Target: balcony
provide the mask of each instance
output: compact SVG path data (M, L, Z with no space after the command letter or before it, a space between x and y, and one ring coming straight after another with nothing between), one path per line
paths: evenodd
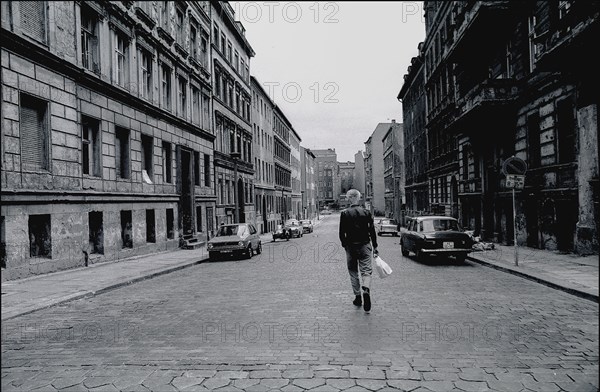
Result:
M558 10L559 18L544 32L538 34L535 41L537 46L536 59L536 66L543 70L572 69L590 64L589 48L593 47L600 31L598 30L600 7L597 2L580 2L576 1L571 3L570 8Z
M479 53L491 46L491 41L496 40L500 41L504 35L513 29L511 21L515 14L514 6L520 2L508 1L479 1L471 3L472 5L457 12L454 19L457 24L452 40L453 44L449 47L447 57L448 61L455 62L460 59L467 59L475 53Z
M462 97L456 101L456 110L455 125L463 125L466 123L487 124L491 124L497 121L508 120L512 117L511 115L514 108L514 104L519 95L520 91L519 84L513 79L487 79L476 85Z
M558 164L531 169L526 173L525 188L531 190L545 190L568 191L572 191L576 190L578 186L577 175L577 163L568 163L566 164Z

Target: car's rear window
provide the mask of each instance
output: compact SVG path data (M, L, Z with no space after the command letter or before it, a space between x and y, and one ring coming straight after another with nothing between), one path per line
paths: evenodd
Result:
M457 221L449 219L430 219L422 221L423 227L423 231L427 232L438 231L458 231L459 229Z
M228 226L224 226L220 227L218 232L216 236L233 236L231 235L243 236L246 230L246 226L244 225L230 225Z

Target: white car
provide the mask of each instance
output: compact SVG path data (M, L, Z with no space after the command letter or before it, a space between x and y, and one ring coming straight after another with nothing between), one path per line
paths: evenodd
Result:
M384 219L379 219L377 223L375 223L376 233L380 236L384 234L390 234L394 236L398 236L399 235L397 222L393 219L382 218Z

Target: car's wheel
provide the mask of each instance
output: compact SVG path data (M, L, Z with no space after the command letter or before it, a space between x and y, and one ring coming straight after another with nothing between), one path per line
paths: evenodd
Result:
M246 251L246 257L247 259L251 259L253 255L253 251L252 246L253 245L249 244Z
M257 254L261 254L262 252L262 244L263 243L259 242L256 252Z
M415 252L417 260L422 262L426 261L427 257L427 255L420 250L416 250Z
M212 260L216 260L217 258L217 253L215 252L209 252L209 259Z
M456 257L455 258L458 263L464 263L466 258L466 254L458 254L454 256Z
M401 244L401 253L404 257L408 257L410 252L409 251L404 245L405 244Z
M377 232L377 235L380 236L383 234L381 232Z

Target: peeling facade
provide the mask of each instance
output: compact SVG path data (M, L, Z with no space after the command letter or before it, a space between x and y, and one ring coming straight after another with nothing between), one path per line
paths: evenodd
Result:
M464 227L474 230L484 238L507 244L513 242L512 192L505 187L505 177L500 169L504 161L512 155L521 158L528 163L524 190L517 192L517 240L519 244L545 249L586 254L598 252L597 230L598 212L598 165L597 106L598 62L587 55L598 32L599 6L597 2L532 2L488 1L425 2L427 38L423 46L428 148L429 201L434 212L458 217Z

